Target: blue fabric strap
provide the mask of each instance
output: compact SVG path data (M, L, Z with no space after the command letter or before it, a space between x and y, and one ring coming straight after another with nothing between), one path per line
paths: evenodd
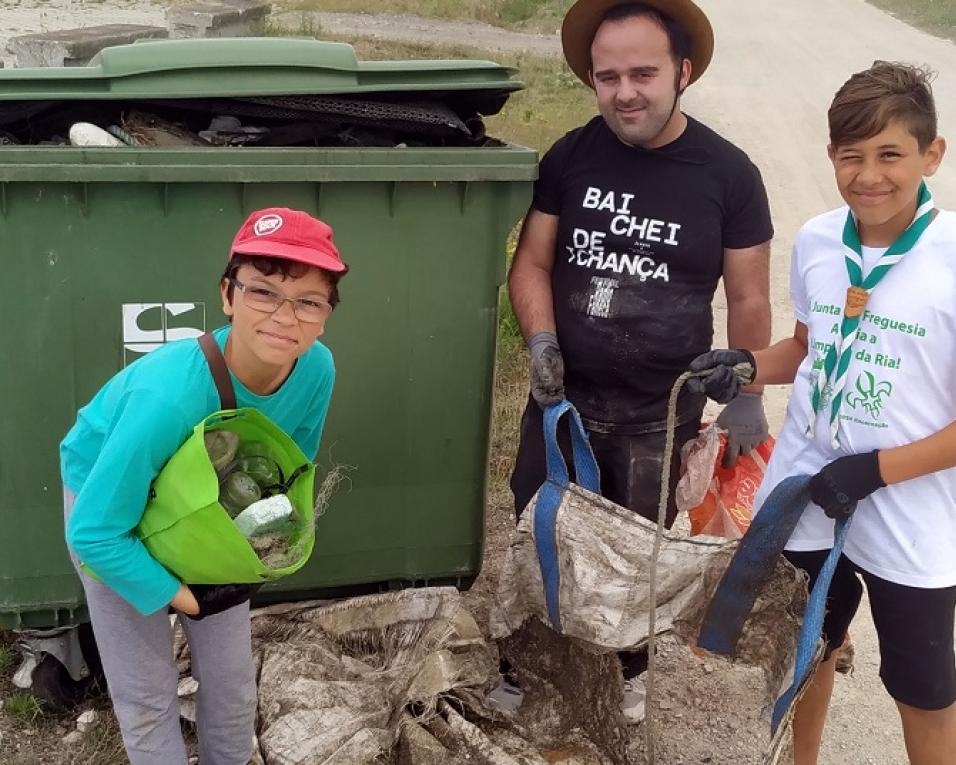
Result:
M567 465L558 443L557 431L560 418L566 413L571 413L570 424L573 459L575 470L576 484L595 493L599 493L599 470L580 416L571 403L565 400L546 409L544 413L544 436L546 453L547 475L545 482L539 490L534 510L534 528L536 547L549 617L553 629L558 633L562 634L559 597L560 575L556 535L556 520L561 501L570 483Z
M777 485L765 501L742 539L709 604L698 638L698 646L717 655L730 656L734 654L746 620L752 611L756 598L770 576L779 557L809 502L809 475L787 477Z
M564 488L570 482L566 463L559 446L557 434L558 424L562 416L568 412L571 416L569 422L576 484L597 494L600 490L599 483L599 470L588 440L588 436L578 412L569 401L565 400L547 408L543 413L547 471L547 479Z
M772 732L775 733L782 720L793 703L797 694L808 679L813 666L813 659L821 636L826 608L826 600L835 570L843 551L852 516L836 521L833 546L823 565L811 592L798 641L793 684L776 702L772 717Z

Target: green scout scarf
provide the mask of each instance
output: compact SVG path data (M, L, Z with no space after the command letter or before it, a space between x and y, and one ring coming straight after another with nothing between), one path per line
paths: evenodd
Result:
M850 281L839 338L829 347L822 364L816 363L812 372L812 409L806 432L807 439L814 436L816 417L829 402L830 409L830 434L833 448L839 448L840 410L855 341L868 296L885 275L912 249L932 221L934 206L931 194L924 181L919 188L917 210L913 221L883 255L867 276L863 277L862 245L852 211L848 211L843 233L843 243L845 247L845 261Z

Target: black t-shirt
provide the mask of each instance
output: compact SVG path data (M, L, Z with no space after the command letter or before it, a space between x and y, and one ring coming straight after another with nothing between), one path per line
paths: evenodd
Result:
M552 278L557 333L565 364L565 391L593 431L633 433L663 429L668 395L676 378L696 356L710 349L713 337L712 298L722 273L724 248L741 249L764 243L773 237L768 200L758 169L742 151L691 117L680 138L656 151L632 147L622 143L598 117L564 136L542 158L532 206L541 212L560 216ZM679 421L686 422L700 414L704 400L686 393L679 402Z

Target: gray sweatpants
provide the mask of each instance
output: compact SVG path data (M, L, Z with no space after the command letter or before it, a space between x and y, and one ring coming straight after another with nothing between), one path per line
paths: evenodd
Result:
M84 590L111 697L131 765L185 765L187 757L180 726L177 670L173 655L172 627L165 609L144 617L110 588L86 575L73 556ZM199 684L197 695L197 724L201 765L247 765L252 754L256 709L255 665L252 657L249 602L198 621L179 615L190 647L193 677ZM76 498L68 489L64 490L65 513L68 518Z

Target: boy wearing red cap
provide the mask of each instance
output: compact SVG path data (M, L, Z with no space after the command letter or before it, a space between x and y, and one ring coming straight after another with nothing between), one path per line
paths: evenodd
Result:
M178 673L173 659L168 607L177 609L190 644L194 677L199 681L197 720L202 765L246 765L251 757L256 709L255 673L249 625L249 585L186 586L153 559L133 532L143 515L151 483L200 421L221 408L218 390L198 342L183 339L161 347L115 375L78 414L76 422L60 446L67 523L66 538L76 563L82 562L100 581L90 577L78 566L111 695L131 765L185 765L186 753L179 726ZM330 351L317 340L339 298L337 283L346 271L327 225L301 211L276 208L253 212L236 235L220 285L224 312L231 323L212 333L225 358L239 406L259 409L290 435L308 456L317 452L336 373Z

